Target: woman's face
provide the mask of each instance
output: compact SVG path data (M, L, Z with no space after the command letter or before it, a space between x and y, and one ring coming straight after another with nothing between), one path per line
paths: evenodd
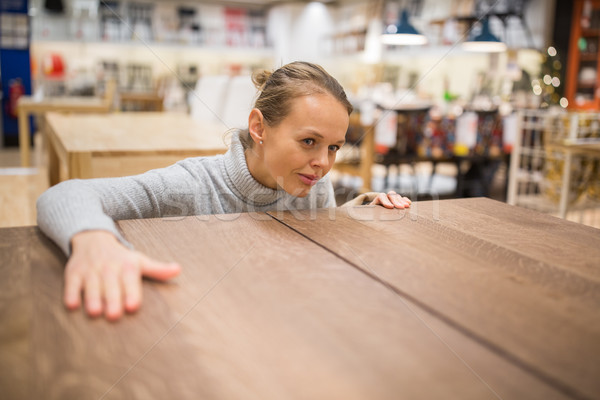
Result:
M263 158L264 168L263 184L272 188L279 187L292 195L299 197L305 197L317 181L327 174L334 164L337 150L344 144L349 121L347 110L339 101L329 94L315 94L297 98L292 102L290 114L275 127L265 126L263 137Z

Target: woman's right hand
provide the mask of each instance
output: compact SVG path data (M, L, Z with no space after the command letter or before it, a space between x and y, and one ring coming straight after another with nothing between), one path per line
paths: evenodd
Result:
M122 315L124 310L128 312L134 312L140 307L142 295L141 284L141 278L146 277L162 281L172 278L178 275L181 269L177 263L165 263L154 260L136 251L129 249L119 242L115 236L110 232L98 230L79 232L71 240L72 253L66 265L65 272L64 302L67 308L76 309L80 306L83 292L84 307L90 317L96 317L104 314L108 320L118 320Z

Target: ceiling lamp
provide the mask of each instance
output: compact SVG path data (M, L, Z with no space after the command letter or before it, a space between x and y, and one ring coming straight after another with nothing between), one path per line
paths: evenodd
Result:
M383 44L394 45L422 45L427 43L427 38L421 34L410 24L408 12L404 9L400 15L400 19L397 25L390 25L386 28L386 32L381 36Z
M468 51L479 52L503 52L507 50L506 44L501 41L496 36L492 34L489 25L489 21L486 16L482 21L482 28L480 34L471 40L464 42L462 46L464 50Z

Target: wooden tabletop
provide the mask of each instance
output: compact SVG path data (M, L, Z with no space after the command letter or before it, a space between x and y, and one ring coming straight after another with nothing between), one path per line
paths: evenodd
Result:
M99 113L106 113L110 110L112 103L112 99L107 92L108 97L103 98L97 97L70 96L60 97L49 97L41 99L37 99L32 96L19 96L18 103L19 145L20 146L21 164L24 168L31 165L30 154L30 146L31 136L29 124L29 115L35 113L57 112L84 113L90 112ZM113 90L108 88L106 90Z
M87 112L97 112L108 111L109 106L104 98L100 97L86 96L75 96L53 97L49 97L38 100L32 96L21 96L18 101L18 107L27 109L30 112L64 111Z
M143 310L116 323L86 318L82 311L67 313L61 305L62 275L66 257L34 227L0 229L3 278L0 282L0 385L11 398L85 399L150 398L363 399L569 399L599 398L600 390L600 230L485 199L468 199L413 203L411 212L371 207L329 210L124 221L118 223L124 234L138 249L160 259L178 261L184 267L181 275L168 284L145 282Z
M103 155L151 153L165 154L171 152L188 151L200 156L204 152L209 155L225 151L226 128L221 124L209 122L196 122L189 115L182 113L144 112L124 112L107 114L70 114L50 113L46 114L46 119L51 131L57 138L67 152L88 152L94 155Z

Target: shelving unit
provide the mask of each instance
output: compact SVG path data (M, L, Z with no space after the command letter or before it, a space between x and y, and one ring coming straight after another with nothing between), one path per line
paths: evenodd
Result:
M574 5L569 48L566 95L571 109L580 110L600 110L600 0L575 0Z
M266 12L265 7L251 6L239 6L208 4L191 4L185 0L166 3L155 0L146 1L126 0L99 2L95 0L65 0L67 5L64 13L58 14L45 11L41 0L33 0L33 19L32 41L53 40L64 41L75 40L87 43L103 42L108 43L138 43L143 42L156 44L161 43L171 45L188 45L196 47L256 48L268 48Z
M584 212L596 220L592 222L597 226L600 222L600 114L587 112L555 113L545 110L519 110L517 135L512 153L509 177L508 203L548 213L582 223Z
M67 67L94 69L93 63L101 64L105 61L123 65L139 61L152 67L154 77L175 71L180 67L198 66L204 64L209 65L209 74L214 72L213 64L220 63L222 69L231 64L239 64L247 66L263 66L263 60L270 64L274 51L266 36L266 12L264 8L248 5L235 6L216 4L191 4L185 0L169 2L124 0L100 2L93 0L66 1L67 6L63 15L45 12L42 0L33 0L35 6L32 21L32 56L43 71L42 58L51 53L61 54L67 62Z
M95 0L65 0L65 13L55 14L45 11L43 0L33 0L31 53L37 67L33 73L37 90L48 96L73 95L97 91L108 77L116 79L119 92L139 97L155 94L161 85L171 94L164 96L165 109L182 111L187 108L185 99L188 91L193 88L199 76L228 73L247 72L256 68L269 68L273 63L275 51L266 38L266 8L250 5L202 4L176 0L171 2L126 0L99 2ZM62 60L64 64L59 76L52 79L47 74L46 62L51 56ZM144 75L129 72L144 70Z

